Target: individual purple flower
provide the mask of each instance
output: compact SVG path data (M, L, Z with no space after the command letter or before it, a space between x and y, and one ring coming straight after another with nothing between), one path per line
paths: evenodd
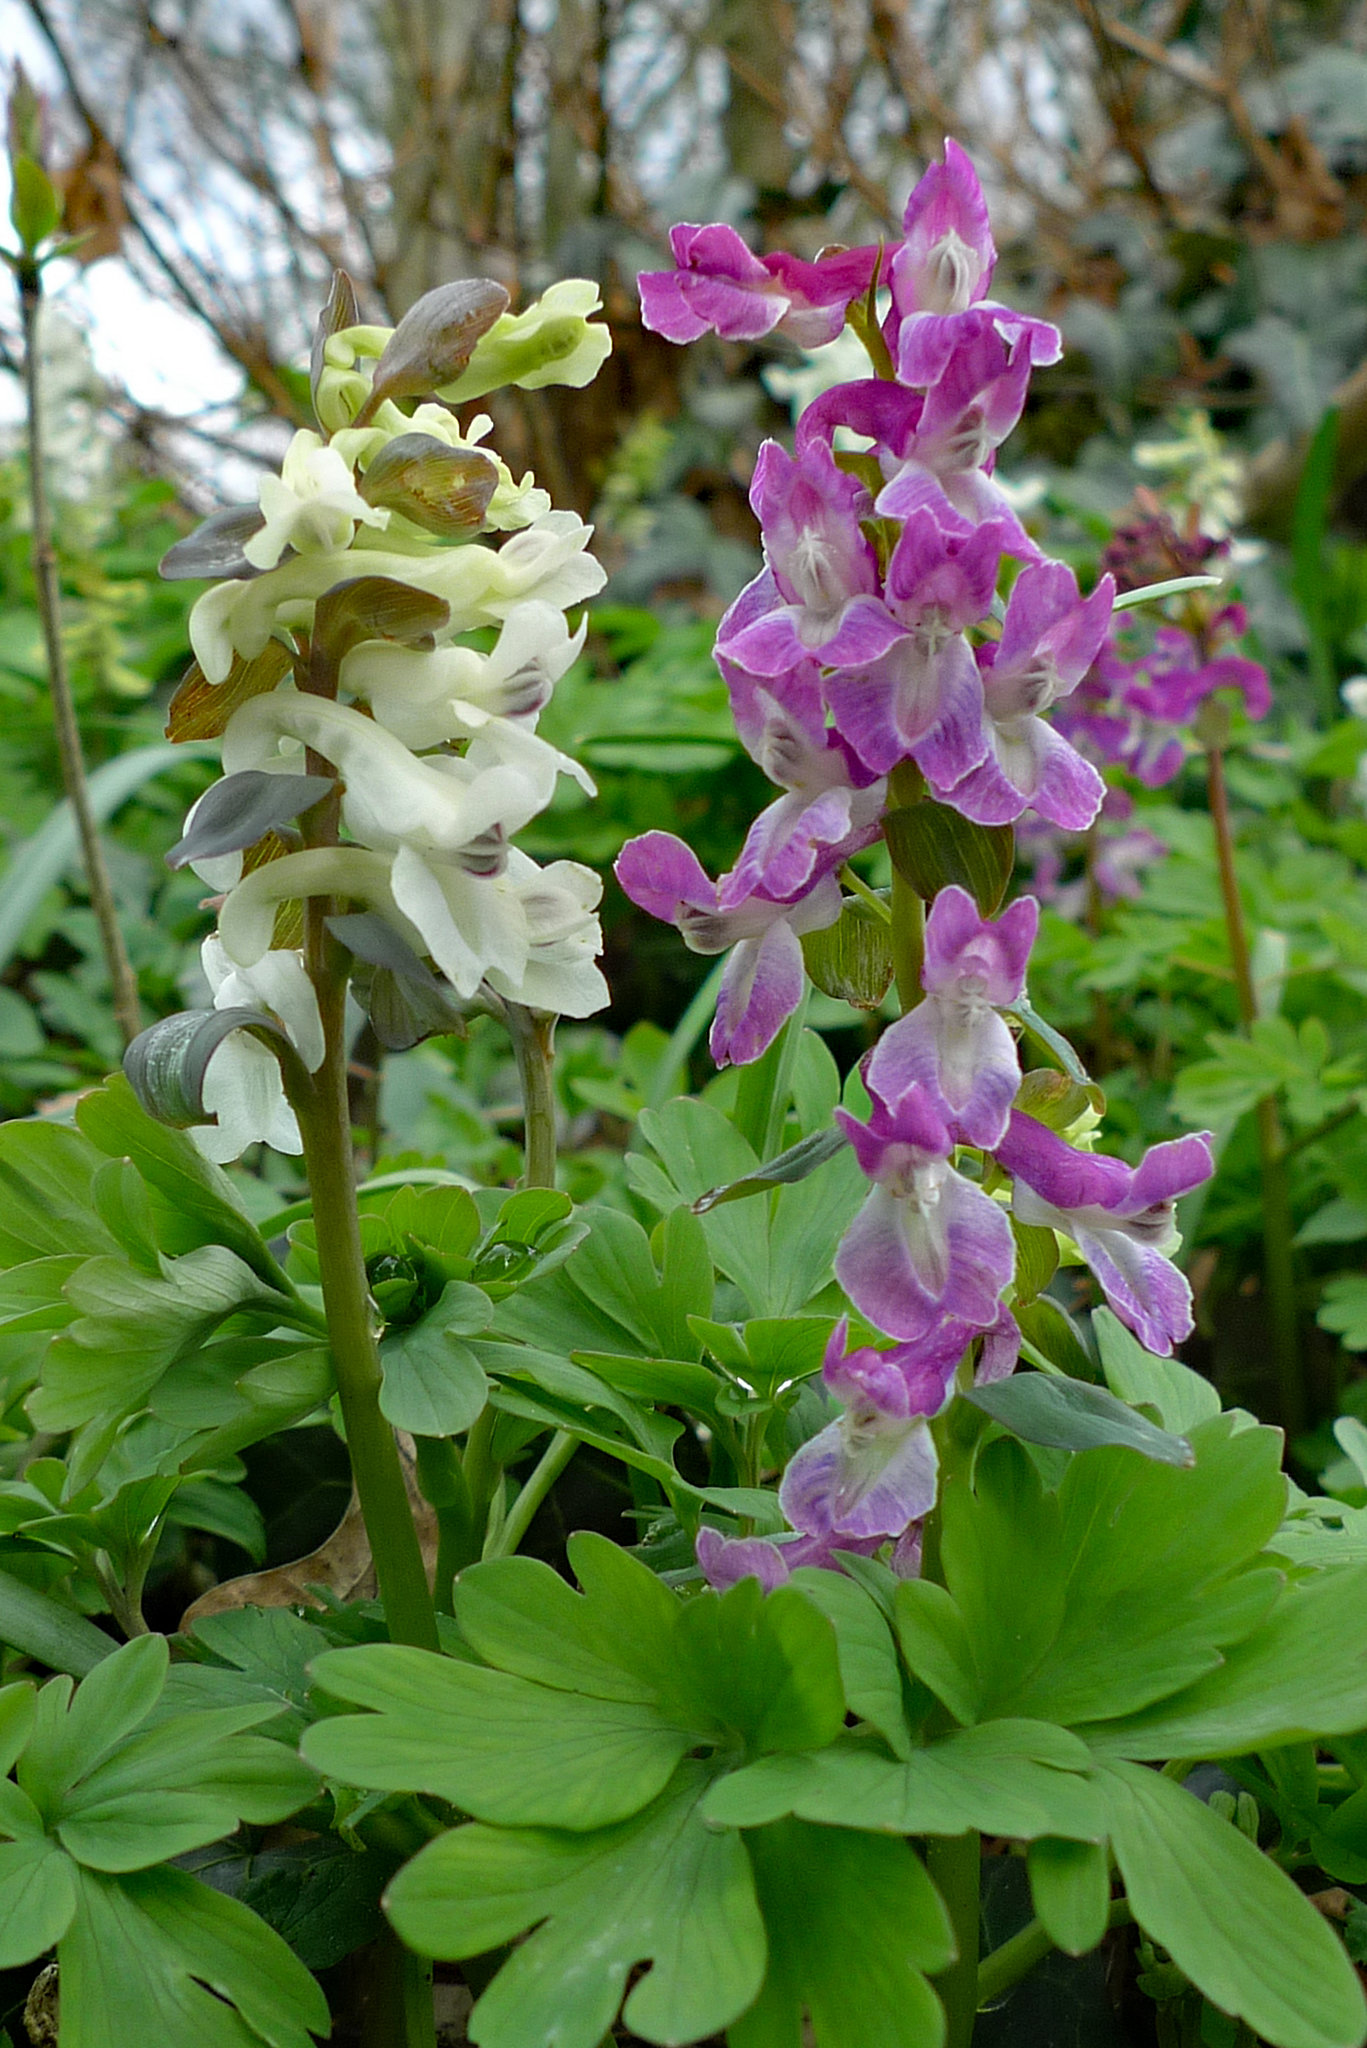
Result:
M886 607L899 635L875 660L833 669L822 685L837 729L868 768L883 774L910 755L937 789L952 789L983 757L986 749L981 676L963 629L989 616L1006 534L997 522L976 527L956 519L956 531L946 532L928 508L909 517L890 560L886 582Z
M1040 713L1076 687L1093 663L1105 635L1114 599L1114 582L1107 576L1084 601L1070 568L1051 561L1024 568L1012 590L999 643L979 650L986 716L986 757L953 791L950 801L967 818L982 824L1009 824L1029 806L1065 830L1083 830L1096 818L1105 792L1099 774Z
M719 654L718 663L728 684L733 712L742 744L769 778L787 791L754 820L733 873L735 880L786 902L806 888L820 865L829 866L835 848L842 860L876 838L884 806L885 783L861 763L842 737L826 728L819 669L809 660L784 679L756 678Z
M1176 1199L1204 1183L1213 1171L1209 1133L1193 1134L1152 1147L1136 1169L1117 1159L1079 1151L1038 1121L1018 1111L1012 1113L1006 1137L994 1148L997 1162L1014 1176L1013 1211L1022 1223L1060 1230L1076 1244L1101 1285L1113 1310L1150 1352L1166 1356L1193 1328L1190 1286L1168 1257L1177 1240L1174 1216Z
M985 519L1015 517L988 471L997 449L1019 420L1031 373L1031 351L1023 342L1007 343L989 311L979 308L959 317L953 345L926 394L915 430L901 450L891 449L897 467L875 502L879 516L904 517L925 500L927 486L947 498L956 511L977 525ZM1028 544L1031 555L1039 554L1033 543Z
M888 280L898 315L958 313L985 296L997 257L983 191L970 159L956 140L945 138L943 163L930 165L909 196L903 216L904 241L892 257Z
M811 656L827 667L875 658L896 638L899 629L881 602L877 556L860 523L872 508L866 486L837 467L829 449L818 440L802 448L795 460L776 442L766 441L760 451L750 492L751 503L761 523L768 572L746 589L721 622L717 637L717 654L753 674L780 677Z
M1270 683L1266 670L1253 660L1236 654L1203 655L1192 636L1175 626L1165 625L1156 629L1152 651L1136 667L1136 672L1125 693L1126 707L1159 725L1186 726L1206 698L1223 687L1235 690L1243 697L1246 714L1253 719L1262 719L1271 707ZM1242 621L1242 607L1230 607L1239 616Z
M904 215L904 242L893 255L889 269L892 304L884 330L902 380L917 386L935 382L955 344L959 317L976 305L988 312L1005 340L1012 344L1025 337L1033 363L1057 362L1062 346L1058 328L985 299L996 258L985 198L970 160L958 144L946 138L944 164L932 164L910 195Z
M678 343L690 342L710 330L728 339L754 340L778 330L806 349L834 340L843 327L849 303L867 294L880 258L877 247L830 250L809 263L783 250L757 258L736 230L724 224L696 225L684 223L671 228L670 239L676 270L638 276L644 326Z
M1019 1000L1039 918L1039 906L1032 896L1015 901L997 920L982 919L970 894L952 885L937 894L926 924L922 984L926 998L885 1032L869 1061L868 1082L884 1099L895 1100L918 1083L957 1142L991 1148L1003 1136L1021 1077L1015 1040L998 1010Z
M1063 878L1066 855L1081 843L1044 819L1026 814L1016 825L1017 858L1030 868L1034 893L1064 918L1076 922L1086 915L1093 894L1106 902L1138 900L1143 891L1142 872L1169 852L1164 842L1142 825L1132 823L1135 806L1132 798L1123 790L1108 785L1099 814L1088 840L1086 866L1065 882ZM1089 743L1083 734L1082 748Z
M844 853L830 855L805 892L794 901L777 900L765 892L762 879L751 886L731 875L713 884L690 849L675 836L654 830L626 844L614 867L625 895L652 915L676 924L690 950L708 955L732 950L721 986L709 1044L716 1065L745 1064L761 1056L800 1001L805 976L800 934L832 924L841 912L841 892L832 870Z
M1014 1271L1014 1243L1006 1212L948 1163L953 1141L927 1090L916 1084L890 1102L870 1086L871 1114L866 1124L838 1109L837 1117L873 1187L836 1251L835 1274L853 1303L877 1327L899 1340L919 1340L949 1316L980 1330L996 1323L1001 1293Z

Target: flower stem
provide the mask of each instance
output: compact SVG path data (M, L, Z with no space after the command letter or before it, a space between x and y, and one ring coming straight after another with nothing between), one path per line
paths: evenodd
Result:
M44 640L55 727L65 793L75 821L91 903L112 988L115 1017L125 1043L131 1043L143 1026L136 978L126 952L107 867L89 794L81 738L62 641L58 571L46 485L40 397L38 327L42 296L41 268L36 261L22 259L17 266L23 330L27 445L32 520L31 557Z
M343 977L334 971L317 980L327 1053L307 1092L297 1089L294 1104L303 1139L316 1229L319 1272L349 1454L377 1574L380 1593L392 1640L436 1650L438 1642L434 1609L393 1432L378 1407L382 1377L359 1228L346 1085ZM311 900L306 911L307 950L316 955L326 934L321 921L324 904Z
M515 1553L538 1509L579 1448L579 1439L563 1431L556 1431L543 1454L517 1495L489 1552L490 1556L506 1556Z
M1056 1946L1040 1921L1036 1918L982 1959L979 1969L979 2010L985 2009L1000 1999L1035 1968ZM1116 1899L1110 1906L1107 1922L1108 1929L1132 1924L1133 1912L1127 1899Z
M1270 1093L1256 1104L1255 1117L1262 1192L1265 1285L1268 1299L1279 1418L1288 1435L1296 1434L1304 1422L1304 1394L1296 1303L1293 1239L1294 1233L1284 1141L1275 1096ZM1219 880L1241 1024L1247 1035L1259 1015L1238 876L1221 745L1213 742L1206 747L1208 802L1214 830Z
M524 1184L528 1187L554 1188L556 1180L556 1113L552 1074L555 1016L509 1001L504 1009L517 1063L524 1104Z
M957 1949L956 1961L934 1981L946 2014L945 2048L970 2048L979 2002L979 1971L981 1846L978 1831L971 1830L956 1837L928 1837L926 1855L928 1871L949 1913Z

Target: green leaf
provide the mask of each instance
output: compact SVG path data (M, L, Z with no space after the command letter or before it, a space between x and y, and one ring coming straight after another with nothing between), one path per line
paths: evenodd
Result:
M61 199L42 165L28 154L20 153L11 157L11 182L10 219L26 252L31 253L56 229L61 217Z
M1022 1223L1013 1215L1010 1220L1016 1251L1014 1312L1031 1305L1053 1278L1058 1268L1059 1254L1057 1239L1052 1230Z
M1113 603L1112 611L1121 611L1194 589L1208 589L1218 587L1223 579L1212 575L1194 575L1166 579L1119 593Z
M1010 826L984 826L973 823L950 806L924 800L909 807L887 811L884 818L884 834L895 869L927 903L947 886L957 885L973 896L982 917L993 917L1004 899L1014 864L1014 832Z
M289 1743L295 1740L311 1717L308 1703L310 1662L330 1646L324 1632L287 1609L245 1607L199 1617L192 1626L192 1642L220 1661L212 1664L175 1663L169 1675L163 1703L182 1709L203 1704L270 1704L274 1711L269 1732L273 1738Z
M801 1593L785 1587L765 1597L757 1580L748 1577L722 1596L701 1596L680 1609L674 1632L676 1664L666 1698L666 1709L674 1708L695 1728L740 1733L752 1751L808 1749L832 1742L843 1724L845 1709L834 1627Z
M462 1573L456 1589L456 1616L463 1636L482 1658L504 1670L554 1688L640 1704L654 1704L670 1668L672 1632L680 1610L678 1602L648 1568L602 1537L582 1532L571 1539L570 1562L587 1591L579 1595L548 1565L522 1557L485 1561Z
M1024 1355L1035 1363L1054 1370L1075 1382L1091 1382L1095 1373L1095 1367L1072 1320L1058 1303L1047 1294L1013 1306L1013 1313L1022 1333Z
M1041 1722L1004 1719L957 1731L899 1760L882 1756L869 1744L845 1743L800 1757L769 1756L719 1781L706 1803L707 1818L714 1823L751 1828L790 1813L815 1823L852 1826L906 1834L954 1836L971 1829L1026 1840L1048 1834L1088 1840L1102 1840L1106 1825L1090 1776L1090 1758L1084 1745L1064 1730Z
M1324 545L1331 512L1340 419L1338 407L1330 407L1322 414L1308 448L1292 512L1292 590L1304 617L1310 642L1312 672L1322 694L1329 696L1332 709L1335 679L1333 653L1326 634Z
M0 1124L0 1263L9 1268L37 1260L79 1254L90 1256L118 1251L117 1243L94 1211L92 1182L103 1161L100 1153L77 1132L55 1123L19 1120Z
M756 1998L765 1970L765 1934L741 1837L705 1828L697 1810L709 1776L703 1765L687 1762L652 1806L622 1825L585 1835L536 1830L507 1832L476 1825L458 1828L425 1847L392 1881L386 1907L400 1939L420 1953L458 1961L513 1941L530 1929L478 2003L472 2024L483 2048L596 2048L613 2024L630 1973L641 1964L652 1965L627 1996L623 2017L630 2030L655 2041L696 2041L728 2026Z
M1290 1582L1260 1628L1226 1650L1220 1666L1181 1691L1129 1717L1086 1732L1098 1752L1138 1759L1200 1758L1241 1754L1294 1742L1350 1733L1367 1724L1367 1565L1356 1564Z
M493 1304L480 1289L460 1281L450 1281L435 1306L417 1324L387 1334L379 1347L383 1382L380 1395L381 1412L396 1427L421 1436L443 1437L458 1434L471 1426L487 1403L488 1381L475 1356L461 1338L485 1329L493 1314Z
M249 1909L175 1869L163 1868L117 1878L81 1871L77 1914L59 1948L63 2036L79 2048L128 2048L154 2030L160 2048L312 2048L309 2034L326 2035L331 2025L324 1994L279 1936Z
M76 1874L69 1858L43 1835L0 1844L0 1968L11 1969L34 1959L61 1939L70 1924L77 1904Z
M0 1640L56 1671L83 1678L96 1664L112 1655L116 1647L110 1637L83 1616L0 1570Z
M906 1844L843 1828L816 1828L791 1819L747 1837L768 1945L768 1966L761 1995L728 2030L729 2048L790 2048L803 2037L803 2013L809 2015L817 2048L927 2048L943 2039L943 2012L925 1973L942 1971L953 1958L953 1937L945 1911L921 1863Z
M1109 1858L1104 1843L1075 1841L1042 1835L1030 1843L1027 1856L1029 1878L1034 1909L1056 1947L1071 1955L1082 1955L1098 1945L1107 1929L1110 1900Z
M314 1664L316 1682L339 1699L376 1712L330 1718L313 1726L302 1739L306 1759L325 1774L368 1789L431 1793L485 1819L513 1826L538 1825L584 1830L602 1827L636 1812L657 1795L694 1739L687 1730L668 1725L649 1705L550 1689L503 1671L463 1663L404 1646L378 1645L328 1652Z
M981 1705L982 1683L961 1610L947 1589L927 1579L901 1581L893 1597L894 1622L908 1670L931 1690L963 1726L977 1721Z
M280 1268L259 1232L240 1207L230 1179L202 1155L190 1137L159 1124L142 1110L124 1076L114 1074L99 1088L82 1096L75 1117L82 1133L103 1153L114 1158L129 1157L153 1192L153 1208L160 1244L172 1255L206 1245L222 1245L232 1251L269 1284L283 1290L286 1284Z
M18 951L30 922L46 894L80 858L80 842L69 802L64 799L50 813L38 832L11 850L0 890L0 973L8 966ZM88 777L88 795L96 824L103 824L124 801L148 781L172 766L183 768L186 759L203 758L218 749L160 744L130 749L93 769Z
M805 933L801 940L804 963L809 979L823 994L866 1011L877 1011L891 984L894 970L889 919L858 898L846 898L837 922L821 930Z
M1338 1336L1344 1348L1351 1351L1367 1350L1367 1275L1354 1273L1337 1276L1326 1283L1321 1304L1316 1316L1317 1324Z
M203 1245L166 1264L165 1277L143 1274L117 1258L90 1258L66 1285L67 1296L81 1313L54 1341L45 1358L42 1385L31 1398L30 1413L43 1429L75 1429L100 1414L124 1414L138 1408L175 1360L201 1342L230 1317L247 1308L278 1314L280 1299L235 1252L220 1245Z
M1328 1924L1294 1883L1236 1829L1170 1779L1132 1764L1113 1764L1098 1773L1114 1850L1136 1920L1215 2006L1240 2019L1277 2048L1358 2048L1367 2025L1367 2007L1355 1973Z
M834 1626L841 1680L848 1708L882 1734L897 1755L907 1755L910 1749L900 1667L888 1621L872 1596L852 1579L828 1570L804 1567L793 1572L790 1583L806 1595Z
M1285 1495L1278 1432L1241 1426L1225 1415L1193 1428L1194 1469L1161 1464L1109 1447L1074 1455L1055 1494L1048 1494L1030 1458L1007 1439L979 1454L973 1488L952 1479L943 1492L943 1553L946 1575L978 1678L977 1711L982 1715L1020 1715L1072 1725L1132 1714L1218 1668L1230 1646L1252 1634L1279 1593L1279 1574L1255 1567L1258 1556L1280 1523Z
M1221 1412L1220 1395L1210 1382L1175 1358L1161 1358L1147 1352L1108 1307L1100 1307L1092 1312L1092 1326L1108 1385L1117 1397L1132 1406L1144 1405L1155 1408L1164 1427L1179 1434Z
M1188 1442L1157 1427L1104 1389L1082 1381L1038 1373L1021 1373L996 1383L968 1389L963 1397L1024 1441L1074 1451L1109 1445L1119 1445L1170 1466L1191 1466L1195 1457Z
M847 1147L849 1142L843 1131L837 1127L807 1136L777 1157L737 1180L721 1187L710 1189L696 1199L692 1205L695 1214L703 1215L723 1204L801 1181Z

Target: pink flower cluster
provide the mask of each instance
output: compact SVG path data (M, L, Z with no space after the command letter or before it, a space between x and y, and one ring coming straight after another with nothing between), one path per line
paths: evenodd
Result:
M765 567L722 619L715 648L744 745L781 792L752 826L734 869L714 883L682 841L654 831L626 846L616 867L624 892L704 953L730 952L710 1045L718 1064L757 1059L801 999L804 935L841 915L840 868L881 834L890 771L913 761L933 797L977 825L1087 829L1105 797L1092 723L1102 709L1069 702L1105 660L1116 585L1109 574L1084 598L1071 568L1044 558L993 477L997 449L1021 415L1032 367L1058 359L1057 330L986 297L996 257L981 189L965 154L951 141L909 198L899 248L828 251L811 264L780 253L756 258L731 228L679 226L670 237L677 268L640 278L645 324L679 342L709 331L740 340L782 331L807 346L833 338L849 316L867 335L878 289L887 294L880 335L891 371L829 390L800 417L793 454L771 441L761 449L750 496L764 535ZM898 1541L901 1561L914 1569L915 1528L936 1497L936 1456L929 1421L951 1397L966 1357L982 1379L1012 1371L1021 1339L1004 1297L1015 1275L1015 1240L1003 1188L1019 1221L1062 1231L1082 1248L1114 1309L1153 1351L1166 1352L1191 1329L1189 1289L1171 1261L1174 1201L1212 1171L1205 1137L1156 1146L1137 1169L1078 1148L1014 1107L1022 1074L1008 1014L1022 998L1039 905L1029 896L989 919L960 887L936 894L926 925L921 1002L887 1030L864 1065L869 1117L837 1114L870 1188L836 1255L836 1275L855 1312L891 1346L849 1345L847 1320L833 1334L823 1378L841 1413L789 1463L779 1498L794 1536L783 1544L702 1532L699 1560L716 1585L752 1573L775 1585L793 1566ZM1166 716L1199 687L1167 642L1162 664L1126 685L1134 715ZM837 448L838 428L865 438L866 453ZM996 594L1008 559L1016 568L1004 606ZM1212 687L1238 679L1227 660Z

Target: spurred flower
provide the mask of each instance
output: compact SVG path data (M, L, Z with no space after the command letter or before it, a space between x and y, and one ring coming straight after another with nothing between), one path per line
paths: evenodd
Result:
M909 518L889 563L885 608L897 636L876 659L832 668L822 685L837 728L868 768L884 774L910 754L937 789L952 788L982 759L986 748L981 678L963 629L988 617L1006 535L994 521L977 528L953 515L953 529L947 531L927 508Z
M1004 1139L994 1147L997 1162L1015 1176L1012 1209L1021 1222L1059 1230L1076 1243L1102 1287L1112 1308L1153 1354L1165 1355L1192 1330L1191 1289L1168 1255L1176 1246L1175 1200L1207 1181L1213 1171L1209 1133L1193 1134L1151 1148L1136 1169L1116 1159L1079 1151L1038 1121L1015 1110Z
M832 868L844 854L826 858L809 888L795 900L777 900L765 892L762 877L752 885L733 875L711 883L691 849L671 834L655 831L627 843L613 870L626 896L650 914L676 924L690 949L706 955L732 951L721 986L709 1043L716 1064L746 1064L762 1055L801 999L805 973L799 935L833 924L841 912L841 893Z
M830 342L841 332L850 303L868 292L880 256L877 247L833 250L808 263L784 251L756 258L736 230L724 224L699 225L680 223L671 229L670 242L676 270L639 275L643 325L675 342L689 342L710 331L729 339L752 340L779 330L806 349Z
M1049 562L1023 568L1010 595L1000 643L979 650L986 717L984 759L953 791L952 804L970 819L983 824L1008 824L1030 806L1062 829L1081 830L1094 822L1105 790L1097 771L1040 714L1075 688L1091 666L1105 636L1114 599L1114 581L1104 577L1086 600L1081 599L1073 572L1063 563Z
M958 1142L991 1148L1003 1136L1021 1076L1016 1044L998 1009L1019 1001L1038 924L1038 905L1032 896L1020 899L995 920L981 918L969 893L952 885L937 894L926 924L922 983L926 998L886 1031L871 1057L868 1082L885 1100L895 1100L918 1083Z
M866 1125L840 1109L836 1115L873 1187L836 1253L836 1275L851 1300L871 1322L894 1338L917 1340L949 1316L981 1330L997 1322L1001 1294L1014 1271L1014 1243L1006 1212L951 1165L952 1135L925 1088L916 1083L891 1101L870 1087L871 1113Z

